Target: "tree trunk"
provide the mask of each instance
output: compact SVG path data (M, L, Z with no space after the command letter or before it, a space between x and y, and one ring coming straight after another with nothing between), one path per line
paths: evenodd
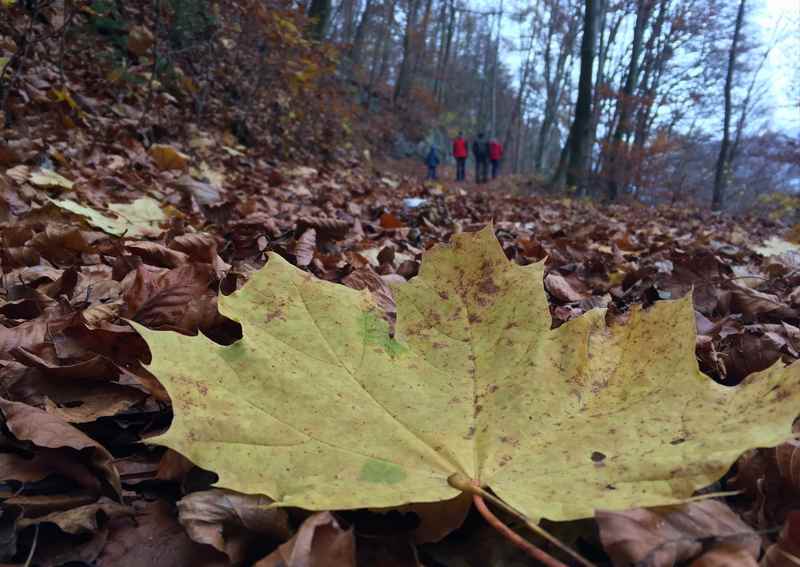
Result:
M311 36L318 41L324 38L331 9L331 0L312 0L307 14L312 23L310 30Z
M596 31L595 0L585 0L584 8L583 31L581 46L581 63L574 119L556 171L553 177L554 184L559 185L565 176L568 185L578 187L578 195L584 195L586 191L586 182L587 164L590 152L591 116L591 109L593 86L593 67L596 45Z
M752 97L756 94L756 90L758 77L766 62L772 49L770 48L763 53L761 61L753 73L750 83L741 104L741 108L736 127L734 138L729 153L729 168L731 168L736 159L746 124L749 113L754 105Z
M558 112L565 89L565 85L568 73L567 64L571 59L580 19L571 18L568 27L561 39L557 42L561 47L556 61L555 72L552 68L552 38L554 31L554 27L561 19L561 14L552 14L548 34L544 65L546 98L544 112L538 135L538 141L534 157L536 171L540 172L544 166L544 158L553 127L557 123Z
M641 99L637 112L633 145L639 155L643 155L646 144L649 137L649 128L651 113L654 107L656 93L659 85L660 71L665 61L664 51L672 48L667 41L659 51L658 41L661 36L666 17L669 0L660 0L659 11L653 25L652 30L644 49L643 68L639 91ZM641 168L641 159L636 165Z
M386 6L385 21L376 52L376 56L371 68L368 90L367 108L371 108L372 97L378 83L382 82L385 75L389 60L389 41L394 23L397 0L392 0Z
M715 171L712 204L712 210L717 211L723 208L727 178L727 171L730 161L729 149L730 145L730 127L732 112L732 93L735 63L744 16L746 0L740 0L738 8L733 37L728 59L728 64L724 89L724 105L723 136L716 164Z
M504 148L510 148L510 144L512 139L512 134L522 112L523 102L526 97L531 69L531 62L533 55L533 39L536 34L535 30L531 37L527 51L525 61L521 75L520 83L510 117L504 138L503 144Z
M438 67L434 89L435 99L440 105L444 103L452 45L455 28L456 16L456 12L454 0L450 0L444 4L445 10L449 10L449 15L445 34L443 39L444 43L442 56Z
M367 0L356 30L351 48L349 54L354 70L360 66L363 54L363 50L366 34L366 29L373 10L373 0Z
M493 138L497 136L497 92L498 74L499 52L499 47L501 32L503 13L503 0L500 0L499 10L497 14L497 29L495 38L493 51L492 72L491 101L490 128L490 137Z
M420 0L410 0L406 17L406 22L403 40L403 55L400 67L393 97L393 102L396 103L407 95L410 85L409 85L414 63L414 37L418 8L419 10Z
M546 95L545 106L538 134L538 140L534 157L534 166L536 171L540 172L542 168L546 142L553 119L554 112L553 107L552 85L553 83L551 73L552 63L552 45L555 28L556 15L551 11L556 9L556 5L551 7L544 56L544 75Z
M348 44L353 40L354 35L356 11L355 0L342 0L340 6L342 19L341 38L343 43Z
M414 40L414 44L412 50L414 54L414 62L408 82L408 90L410 91L419 72L420 66L426 52L426 40L428 36L428 31L430 24L433 0L426 0L425 8L419 29L415 31L413 36Z
M634 108L634 90L638 82L639 62L642 46L645 27L652 10L652 0L637 0L637 13L629 67L624 85L619 97L619 119L609 149L607 173L608 177L607 194L609 200L614 201L618 196L620 188L624 183L625 162L627 158L626 144L623 140L629 136L631 118Z

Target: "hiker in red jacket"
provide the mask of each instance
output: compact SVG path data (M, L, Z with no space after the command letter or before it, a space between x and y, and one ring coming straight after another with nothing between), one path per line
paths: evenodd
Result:
M491 164L491 178L495 180L499 173L500 162L501 162L503 155L503 147L501 143L495 139L492 139L489 144L489 157Z
M465 166L468 155L467 143L463 136L463 132L459 132L458 137L453 142L453 146L452 150L453 156L456 160L457 167L456 176L456 181L465 181Z

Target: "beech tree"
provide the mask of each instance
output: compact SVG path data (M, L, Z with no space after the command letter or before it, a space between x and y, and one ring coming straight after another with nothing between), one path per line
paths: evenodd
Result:
M730 149L730 130L731 120L733 109L732 94L737 53L744 17L746 0L740 0L738 7L731 46L729 52L724 91L724 110L722 138L715 168L712 206L712 210L720 210L724 202L727 172L731 160Z
M574 117L565 146L562 152L558 168L553 177L553 184L560 185L562 180L565 176L567 184L578 188L579 194L584 194L586 190L586 179L590 147L591 125L592 79L596 44L596 25L595 0L584 0L583 29L580 54L580 76L578 86L578 95L575 105Z
M634 90L638 82L638 77L640 66L640 59L645 29L654 4L653 0L637 0L636 4L637 10L629 65L624 84L618 98L617 123L607 155L608 199L613 201L617 198L624 173L624 163L627 157L626 155L625 140L630 133L632 116L636 102L634 98Z
M331 10L331 0L312 0L309 6L308 15L312 22L311 32L313 37L319 40L323 38L324 36Z
M542 78L544 82L545 96L545 102L537 138L534 161L535 171L542 171L544 164L544 159L552 131L558 119L559 104L565 91L569 86L567 82L570 68L568 64L574 52L574 46L580 26L580 12L577 5L568 5L565 10L556 2L550 2L547 34L543 51L543 69ZM557 48L558 52L554 55Z

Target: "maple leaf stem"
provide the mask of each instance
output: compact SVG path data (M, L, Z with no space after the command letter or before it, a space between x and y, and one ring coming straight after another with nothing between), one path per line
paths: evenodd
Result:
M27 558L25 563L24 563L23 567L30 567L32 561L37 547L39 532L40 525L36 524L33 538L30 551Z
M490 511L481 494L472 494L474 504L480 513L489 524L507 539L534 559L549 567L568 567L563 563L556 559L543 550L523 538L506 525Z
M783 555L787 560L796 565L800 565L800 558L797 557L779 548L777 550L779 554Z
M520 536L493 514L486 504L485 500L489 501L520 520L531 530L555 546L586 567L596 567L595 565L529 519L526 515L485 490L474 481L461 473L455 473L448 478L448 482L452 487L472 495L476 508L488 523L515 545L523 550L535 559L551 567L566 567L566 565Z

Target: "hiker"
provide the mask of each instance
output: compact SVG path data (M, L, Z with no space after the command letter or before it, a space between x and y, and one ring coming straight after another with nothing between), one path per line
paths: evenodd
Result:
M489 145L486 140L483 132L481 132L473 143L472 146L472 150L476 164L476 183L481 184L487 182L488 178Z
M433 144L429 151L425 160L428 170L427 179L432 180L437 180L437 168L440 162L436 148Z
M463 132L459 132L458 137L453 142L452 154L456 161L456 181L465 181L465 170L468 153L467 143L463 136Z
M503 154L503 147L500 142L493 138L489 144L489 159L491 163L491 177L494 181L499 173L499 169Z

